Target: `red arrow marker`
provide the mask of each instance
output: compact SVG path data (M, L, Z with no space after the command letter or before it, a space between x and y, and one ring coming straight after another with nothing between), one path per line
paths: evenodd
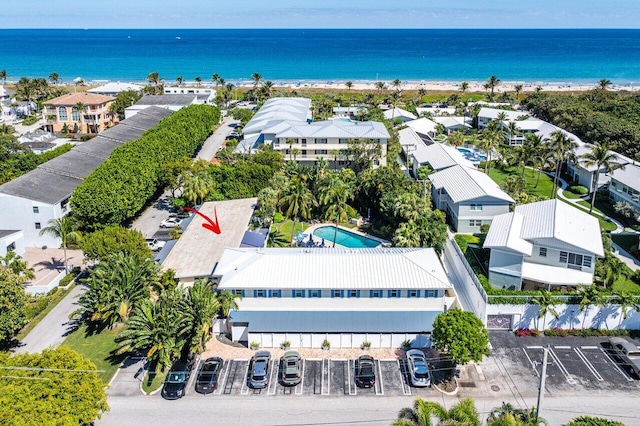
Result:
M195 209L188 207L183 207L183 210L192 212L202 217L202 218L209 223L203 223L202 226L206 229L210 230L216 234L221 234L221 231L218 220L216 207L214 205L214 213L215 221L210 218L199 211Z

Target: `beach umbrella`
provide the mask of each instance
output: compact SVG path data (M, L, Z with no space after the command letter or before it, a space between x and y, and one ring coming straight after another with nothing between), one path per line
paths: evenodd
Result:
M310 234L309 239L309 243L313 244L314 242L313 238L313 234Z
M322 238L321 245L321 247L324 247L325 245L325 240L326 239Z

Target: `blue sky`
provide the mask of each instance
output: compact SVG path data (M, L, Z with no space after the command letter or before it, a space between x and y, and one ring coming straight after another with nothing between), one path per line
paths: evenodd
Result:
M79 0L21 0L12 2L10 7L0 6L0 28L636 28L640 27L640 0L451 0L447 1L423 0L241 0L230 1L210 0L109 0L101 1Z

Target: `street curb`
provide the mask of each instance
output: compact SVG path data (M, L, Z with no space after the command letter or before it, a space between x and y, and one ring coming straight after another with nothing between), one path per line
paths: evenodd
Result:
M441 393L445 395L451 396L455 396L458 393L460 386L459 386L457 378L454 378L455 384L456 382L456 387L454 391L450 392L445 391L441 389L436 385L434 383L433 387L439 391Z

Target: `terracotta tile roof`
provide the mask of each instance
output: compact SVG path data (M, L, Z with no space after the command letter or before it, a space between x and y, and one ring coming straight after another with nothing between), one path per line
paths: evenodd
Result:
M44 102L44 105L61 106L72 106L81 101L84 105L98 105L115 100L114 97L96 94L82 92L80 93L74 93L66 94L48 101Z

